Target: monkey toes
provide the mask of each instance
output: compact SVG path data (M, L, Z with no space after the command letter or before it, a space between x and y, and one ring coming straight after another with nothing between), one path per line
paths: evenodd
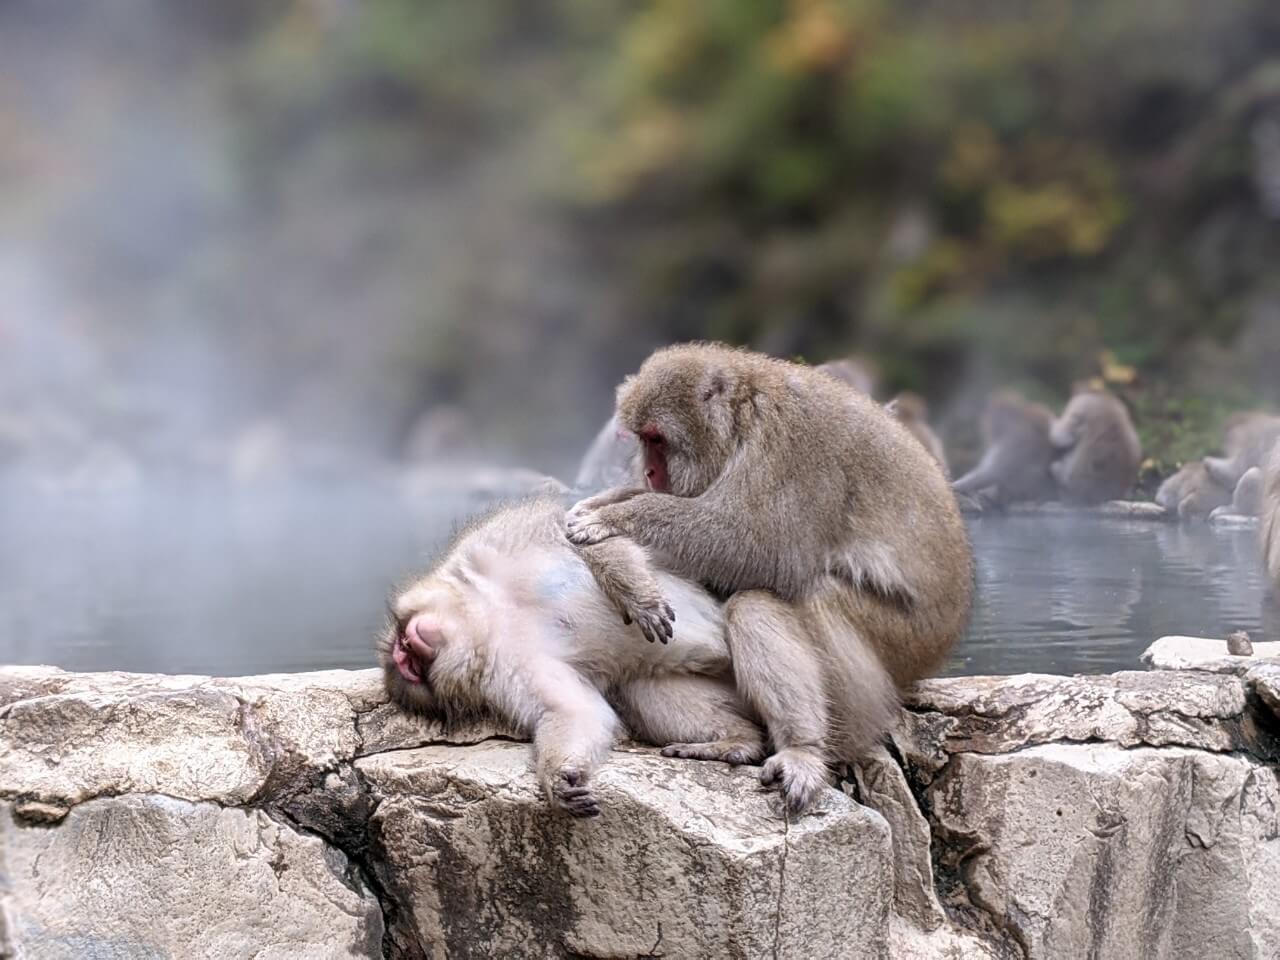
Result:
M811 808L821 793L829 784L826 763L820 755L801 749L791 748L780 751L766 760L761 770L760 781L764 786L778 785L788 812L792 814L801 814Z
M759 762L763 756L763 745L759 742L753 742L741 740L720 740L701 743L671 743L661 749L662 756L697 760L723 762L733 765L745 765Z
M587 784L585 775L576 767L568 767L560 769L547 788L553 805L576 817L594 817L600 814L600 806L591 789Z

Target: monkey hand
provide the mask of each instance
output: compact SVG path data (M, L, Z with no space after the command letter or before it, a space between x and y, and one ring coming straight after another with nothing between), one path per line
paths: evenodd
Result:
M588 546L622 535L622 531L607 519L611 506L594 507L585 501L572 507L566 514L566 535L571 542L578 546Z
M625 624L635 623L649 642L659 641L665 645L673 637L674 631L675 611L664 598L655 595L651 598L628 597L623 600L622 618Z
M587 774L577 766L566 765L552 772L544 781L549 801L555 807L573 816L585 818L599 816L600 806L587 782Z

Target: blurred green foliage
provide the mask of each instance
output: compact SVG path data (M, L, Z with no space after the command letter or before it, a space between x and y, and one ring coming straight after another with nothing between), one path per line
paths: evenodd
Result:
M584 262L618 293L618 310L557 320L556 335L615 347L600 382L607 386L655 342L698 335L743 342L784 355L829 356L855 349L876 357L886 389L909 387L972 413L989 386L1017 382L1060 402L1074 379L1124 370L1114 382L1139 415L1148 447L1165 465L1212 448L1223 411L1261 399L1237 351L1247 341L1257 365L1280 362L1280 338L1257 331L1259 306L1280 299L1280 235L1259 204L1251 130L1280 100L1280 6L1272 0L996 0L973 5L931 0L656 0L643 4L557 0L454 3L372 0L349 6L341 28L326 30L316 1L284 4L249 46L242 77L257 114L245 146L273 159L254 168L286 171L336 101L362 105L328 142L359 143L362 169L388 155L417 166L466 161L518 144L532 191L570 226ZM451 365L488 348L446 306L424 309L423 356L449 357Z

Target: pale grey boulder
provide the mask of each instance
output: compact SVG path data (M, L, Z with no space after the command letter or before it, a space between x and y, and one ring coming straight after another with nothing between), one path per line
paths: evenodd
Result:
M1280 799L1275 772L1244 757L1212 754L1178 747L1124 749L1113 744L1045 744L1005 755L958 754L927 790L927 802L934 815L946 901L974 923L1011 936L1029 958L1102 957L1171 960L1248 960L1280 955Z
M201 958L273 960L378 956L383 932L381 907L340 851L273 819L261 810L224 808L210 802L193 803L153 793L89 800L73 808L56 828L30 824L12 816L8 804L0 804L0 898L7 921L10 954L0 939L0 955L46 960L132 960L136 958Z
M548 810L521 744L493 741L463 749L439 745L363 758L355 766L377 802L371 826L383 889L405 909L390 931L403 955L438 957L614 957L656 955L685 958L746 957L888 957L888 921L893 891L888 828L883 819L832 788L816 814L787 824L772 793L762 791L752 772L718 764L669 762L649 753L616 752L597 780L604 813L594 820L576 821Z
M910 694L891 748L866 759L812 816L788 822L752 769L661 758L652 750L621 745L598 776L603 816L584 823L549 810L529 766L529 747L497 724L450 728L407 717L387 703L377 669L223 679L122 674L71 674L49 668L0 668L0 956L53 957L620 957L887 957L896 960L995 960L1096 955L1166 960L1280 956L1280 837L1276 731L1280 665L1253 656L1232 672L1162 671L1095 677L1022 676L928 681Z

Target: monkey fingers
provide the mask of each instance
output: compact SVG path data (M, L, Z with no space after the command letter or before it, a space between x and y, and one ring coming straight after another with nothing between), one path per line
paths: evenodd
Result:
M658 598L648 606L630 605L623 612L624 623L630 624L634 621L649 642L659 641L664 644L673 638L675 614L674 609L665 600Z
M600 814L600 806L590 787L583 782L581 773L575 769L563 769L549 786L549 791L553 805L576 817L594 817Z
M566 515L566 537L577 546L589 546L621 535L622 532L606 521L594 510L577 511L576 507Z
M672 743L662 748L661 752L664 757L669 757L727 763L731 765L746 765L759 762L763 756L763 746L761 742L727 739L700 743Z

